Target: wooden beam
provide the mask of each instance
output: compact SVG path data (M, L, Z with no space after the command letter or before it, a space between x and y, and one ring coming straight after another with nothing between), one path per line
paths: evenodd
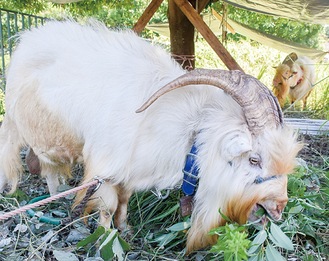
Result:
M239 70L243 71L243 70L234 59L221 43L211 30L203 20L196 10L195 10L187 0L174 0L177 5L191 22L194 26L201 34L207 41L219 57L230 70Z
M144 12L135 25L134 24L133 30L138 34L140 34L143 30L154 14L158 9L163 1L164 0L152 0L151 2L145 10Z

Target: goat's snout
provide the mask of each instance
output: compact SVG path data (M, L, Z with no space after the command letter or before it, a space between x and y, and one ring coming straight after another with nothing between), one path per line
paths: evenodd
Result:
M283 200L278 202L277 203L276 211L279 216L280 214L280 219L282 214L282 213L287 204L288 199Z
M275 208L271 208L267 209L268 212L271 217L272 218L276 221L280 220L282 216L283 211L287 203L288 199L284 199L276 202L276 206Z

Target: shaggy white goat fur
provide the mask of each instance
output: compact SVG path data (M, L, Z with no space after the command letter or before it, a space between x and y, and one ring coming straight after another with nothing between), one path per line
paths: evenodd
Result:
M59 174L69 175L69 168L76 162L83 162L85 167L84 182L88 182L96 176L108 179L95 194L97 200L89 201L87 211L98 208L102 210L101 223L109 227L114 213L114 224L123 229L126 222L127 203L132 192L154 188L163 189L182 183L182 170L186 156L194 140L198 146L199 184L194 200L192 222L187 241L187 253L216 242L216 237L207 235L210 229L224 223L219 214L219 208L228 216L240 223L246 222L256 204L261 204L274 219L279 219L287 200L286 184L287 174L292 171L300 145L296 142L294 133L284 127L276 129L265 128L264 133L256 137L250 133L241 107L221 90L208 86L192 86L181 88L164 95L144 112L137 114L136 109L154 92L169 82L186 73L164 50L145 41L130 31L112 31L97 23L81 25L71 21L59 22L48 22L45 26L22 33L18 47L13 55L7 75L6 104L6 115L0 131L0 189L4 189L8 182L15 190L21 170L19 151L22 146L29 145L40 159L43 176L47 177L50 192L55 194ZM267 177L278 175L275 179L259 184L254 183L256 176ZM81 193L77 197L77 204L85 194Z

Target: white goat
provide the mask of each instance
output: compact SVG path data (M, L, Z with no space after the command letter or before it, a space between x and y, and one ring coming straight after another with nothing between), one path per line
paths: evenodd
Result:
M59 173L69 175L70 166L76 162L83 162L85 167L84 182L88 182L96 176L108 180L95 193L95 199L88 202L87 211L101 209L101 224L109 227L114 213L114 225L121 229L125 226L128 200L133 192L155 188L162 190L182 183L185 158L194 142L197 149L196 163L199 170L199 183L194 198L194 207L191 218L192 223L187 240L187 253L216 242L216 236L208 236L209 230L225 223L219 214L219 209L231 219L241 223L254 218L253 212L262 206L273 219L278 220L287 201L287 176L294 168L296 155L301 147L292 131L283 125L280 107L275 98L267 88L254 78L238 71L212 70L197 70L187 73L163 50L146 42L130 31L110 31L101 24L93 23L83 26L71 21L61 22L49 22L43 27L27 31L20 36L20 42L13 55L7 75L6 104L6 115L0 131L0 189L4 189L7 183L15 190L21 170L19 151L22 146L29 145L39 158L43 175L47 178L50 193L56 193ZM176 89L163 96L144 112L136 113L136 109L153 93L161 89L139 112L143 110L164 93ZM83 198L85 191L77 195L77 204Z
M306 108L307 99L311 92L316 78L315 70L313 61L307 57L303 56L298 57L296 53L290 53L280 65L276 67L276 71L275 75L273 79L273 91L279 102L281 107L283 107L286 101L286 98L289 97L291 104L297 101L302 100L303 102L302 109Z

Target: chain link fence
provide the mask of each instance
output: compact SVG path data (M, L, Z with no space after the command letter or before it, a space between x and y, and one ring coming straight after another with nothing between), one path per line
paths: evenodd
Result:
M4 9L0 9L0 59L1 57L0 64L0 91L4 92L5 88L5 75L6 69L9 63L10 57L14 49L16 41L15 36L20 31L28 29L32 27L37 27L43 25L47 19L44 17L18 12L8 10Z

